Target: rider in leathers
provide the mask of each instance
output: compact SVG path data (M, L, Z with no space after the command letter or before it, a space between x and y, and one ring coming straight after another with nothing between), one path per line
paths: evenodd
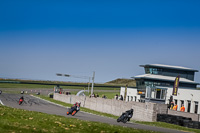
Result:
M78 108L80 108L80 103L76 102L71 108L73 113L73 109L74 110Z
M129 110L128 110L125 112L128 117L128 121L130 121L131 117L132 119L133 113L133 109Z

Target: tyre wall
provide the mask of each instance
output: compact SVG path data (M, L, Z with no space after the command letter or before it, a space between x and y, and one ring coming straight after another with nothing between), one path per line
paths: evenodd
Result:
M179 116L175 115L165 114L157 114L157 121L169 123L174 124L181 126L182 126L190 128L200 129L200 123L199 121L195 121L188 117Z

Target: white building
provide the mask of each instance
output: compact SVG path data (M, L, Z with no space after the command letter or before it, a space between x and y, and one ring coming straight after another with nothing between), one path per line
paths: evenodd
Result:
M125 96L126 94L126 101L148 102L155 102L159 103L168 104L169 102L170 97L172 94L175 79L178 75L180 76L177 96L173 96L173 98L174 102L178 105L178 109L177 110L179 111L182 104L184 104L185 108L185 112L195 113L200 114L200 92L197 88L198 83L194 81L194 73L199 71L189 68L177 66L173 66L157 64L148 64L146 65L141 65L141 67L144 67L145 71L145 75L140 75L133 77L136 81L137 87L121 87L120 95ZM127 90L127 93L125 93L125 90Z

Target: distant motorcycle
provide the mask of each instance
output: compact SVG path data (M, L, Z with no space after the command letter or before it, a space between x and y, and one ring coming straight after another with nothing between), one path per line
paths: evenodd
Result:
M67 115L71 114L73 117L80 109L80 103L76 102L71 108L71 109L68 110Z
M19 105L21 105L22 104L24 100L23 95L19 100Z

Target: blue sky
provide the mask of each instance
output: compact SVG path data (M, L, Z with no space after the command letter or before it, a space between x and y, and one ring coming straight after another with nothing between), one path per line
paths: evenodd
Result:
M199 52L200 46L200 1L196 0L189 1L179 0L144 0L136 1L132 0L98 1L78 1L69 1L59 0L55 1L47 0L25 1L0 1L0 77L7 78L37 79L46 80L72 81L81 82L88 82L88 80L77 79L73 78L57 77L55 73L66 73L79 76L92 76L93 70L96 73L95 82L102 83L119 78L128 78L145 72L139 65L146 64L163 64L183 66L200 70L200 56ZM200 83L200 75L198 71L195 76L195 81Z

